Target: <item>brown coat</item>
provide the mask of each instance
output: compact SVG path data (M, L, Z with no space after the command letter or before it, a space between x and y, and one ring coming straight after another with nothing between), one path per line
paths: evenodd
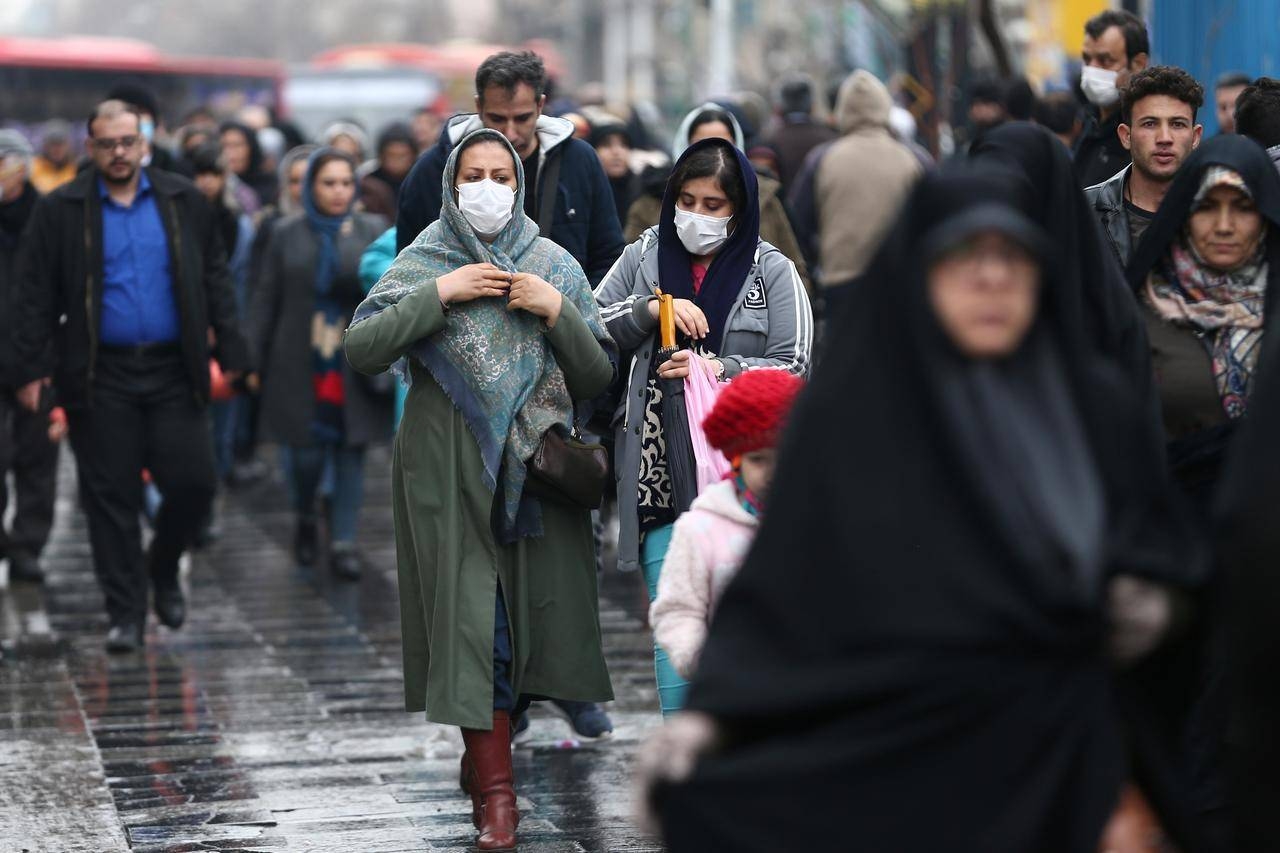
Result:
M909 149L893 138L887 126L892 100L884 84L866 71L855 72L841 87L837 113L843 136L831 144L822 158L815 179L815 201L819 227L820 264L824 286L844 285L863 273L898 213L899 207L923 170Z

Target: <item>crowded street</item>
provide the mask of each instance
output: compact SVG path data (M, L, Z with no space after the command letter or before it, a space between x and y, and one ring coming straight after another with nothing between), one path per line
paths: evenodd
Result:
M596 4L525 0L151 0L6 0L0 6L0 853L416 853L1279 853L1280 451L1280 100L1280 0L637 0Z
M360 535L371 569L358 586L333 583L323 569L302 570L289 557L290 522L280 482L266 482L226 497L224 541L195 556L190 574L193 617L180 633L154 627L145 654L109 658L101 647L101 598L93 584L85 529L70 499L61 500L45 560L48 574L43 594L29 588L0 600L0 819L4 853L175 853L204 850L400 853L469 850L472 831L464 797L457 791L458 732L404 713L393 551L387 544L390 523L370 524ZM529 740L515 749L514 764L530 783L521 788L523 849L543 853L661 850L657 841L634 828L629 765L640 740L657 725L649 648L639 597L629 583L615 581L604 588L601 619L618 699L608 707L616 728L612 739L589 744L576 740L564 719L535 710ZM370 505L387 507L387 479L369 478Z

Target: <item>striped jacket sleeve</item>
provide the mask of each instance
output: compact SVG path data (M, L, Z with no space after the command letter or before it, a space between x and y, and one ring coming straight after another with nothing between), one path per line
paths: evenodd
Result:
M648 304L654 297L648 284L642 280L640 273L642 255L650 237L647 233L628 246L594 291L595 299L610 335L623 351L636 349L652 335L658 322L650 315Z

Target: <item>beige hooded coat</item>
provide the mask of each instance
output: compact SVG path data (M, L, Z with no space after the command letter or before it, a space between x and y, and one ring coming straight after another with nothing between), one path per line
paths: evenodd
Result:
M916 157L890 134L889 118L892 101L887 88L873 75L860 69L844 81L838 95L837 117L842 136L832 144L820 162L815 179L815 197L819 226L819 244L824 286L846 284L861 274L869 263L899 211L901 205L922 170Z

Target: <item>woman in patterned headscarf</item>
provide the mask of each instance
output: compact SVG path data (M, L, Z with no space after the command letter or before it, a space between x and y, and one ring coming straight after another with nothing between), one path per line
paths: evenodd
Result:
M1174 474L1193 496L1206 497L1216 477L1232 424L1246 412L1262 340L1270 280L1280 272L1271 253L1280 242L1280 178L1260 147L1243 137L1230 136L1212 139L1189 157L1131 262L1127 276L1147 320L1153 364Z
M508 728L534 698L601 702L613 697L601 648L592 526L588 510L535 498L525 490L526 464L549 428L566 429L587 413L574 408L602 393L613 378L615 353L584 274L570 254L544 237L523 211L526 188L520 160L502 134L482 128L455 146L444 171L441 215L393 263L358 310L345 342L347 358L356 369L373 375L393 367L412 382L395 444L392 485L402 619L406 709L426 712L429 721L461 726L466 749L462 763L462 787L471 795L479 850L514 850L517 821Z

